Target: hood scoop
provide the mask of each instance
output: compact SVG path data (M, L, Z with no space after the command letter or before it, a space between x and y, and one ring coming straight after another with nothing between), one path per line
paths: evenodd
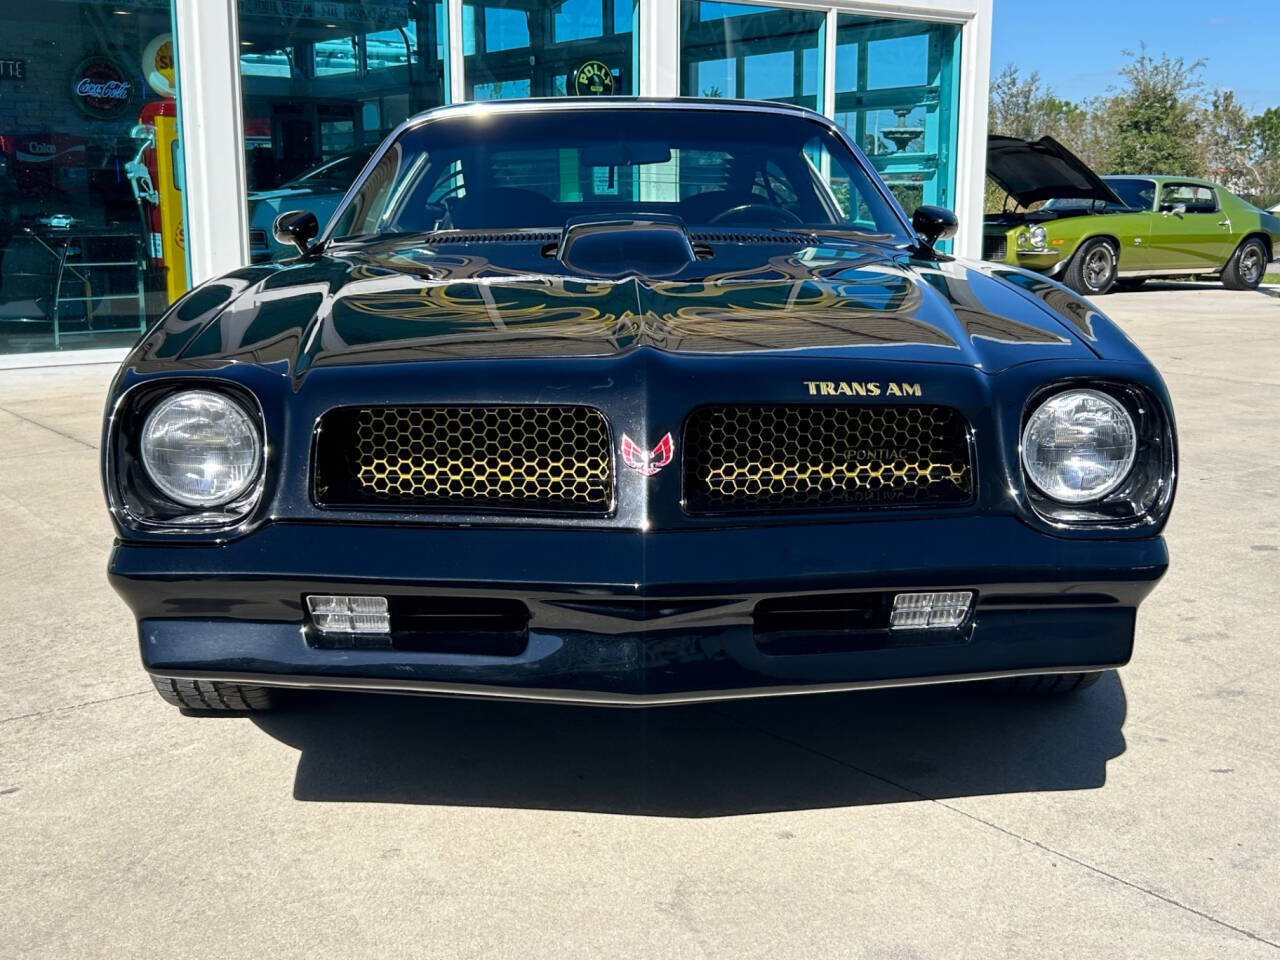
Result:
M683 221L678 218L659 215L616 216L606 219L588 217L572 219L567 223L554 256L570 270L585 275L612 278L635 276L662 278L677 275L699 259Z

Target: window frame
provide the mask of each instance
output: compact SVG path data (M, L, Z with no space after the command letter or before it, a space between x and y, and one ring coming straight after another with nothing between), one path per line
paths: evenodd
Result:
M1216 215L1222 211L1220 198L1216 189L1208 184L1186 181L1175 181L1171 180L1161 183L1160 191L1157 198L1156 211L1161 213L1164 204L1163 195L1166 190L1180 188L1186 188L1192 191L1207 190L1213 202L1213 210L1187 210L1184 215Z

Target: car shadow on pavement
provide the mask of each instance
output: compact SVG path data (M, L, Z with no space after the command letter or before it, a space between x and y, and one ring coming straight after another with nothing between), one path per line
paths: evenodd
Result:
M265 732L300 751L294 790L295 799L546 809L676 817L709 817L1031 791L1092 789L1105 784L1107 761L1123 753L1126 701L1120 678L1112 671L1090 690L1051 700L1009 700L988 696L972 685L872 691L646 709L598 708L532 703L321 693L299 696L292 708L253 718Z

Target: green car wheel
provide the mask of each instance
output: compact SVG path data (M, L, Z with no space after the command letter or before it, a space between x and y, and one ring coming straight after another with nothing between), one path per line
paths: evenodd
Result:
M1259 286L1264 275L1268 258L1266 247L1260 239L1253 237L1245 240L1237 249L1223 270L1221 277L1223 285L1229 289L1240 290L1253 290Z
M1117 266L1116 250L1109 241L1096 238L1084 242L1074 255L1065 272L1064 281L1066 285L1077 292L1087 296L1098 296L1108 292L1116 282Z

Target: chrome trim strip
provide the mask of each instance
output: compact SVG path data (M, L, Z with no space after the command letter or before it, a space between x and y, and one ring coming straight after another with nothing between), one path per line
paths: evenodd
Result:
M634 707L665 706L773 697L970 682L1014 677L1099 672L1124 666L1126 662L1052 668L1033 668L935 676L766 687L650 694L628 694L607 692L514 687L376 678L355 678L175 670L148 672L159 679L187 679L273 687L360 692L455 696L502 700L533 701L592 706Z
M1217 276L1221 273L1222 267L1201 270L1190 270L1186 269L1176 270L1121 270L1116 273L1119 278L1148 277L1184 277Z

